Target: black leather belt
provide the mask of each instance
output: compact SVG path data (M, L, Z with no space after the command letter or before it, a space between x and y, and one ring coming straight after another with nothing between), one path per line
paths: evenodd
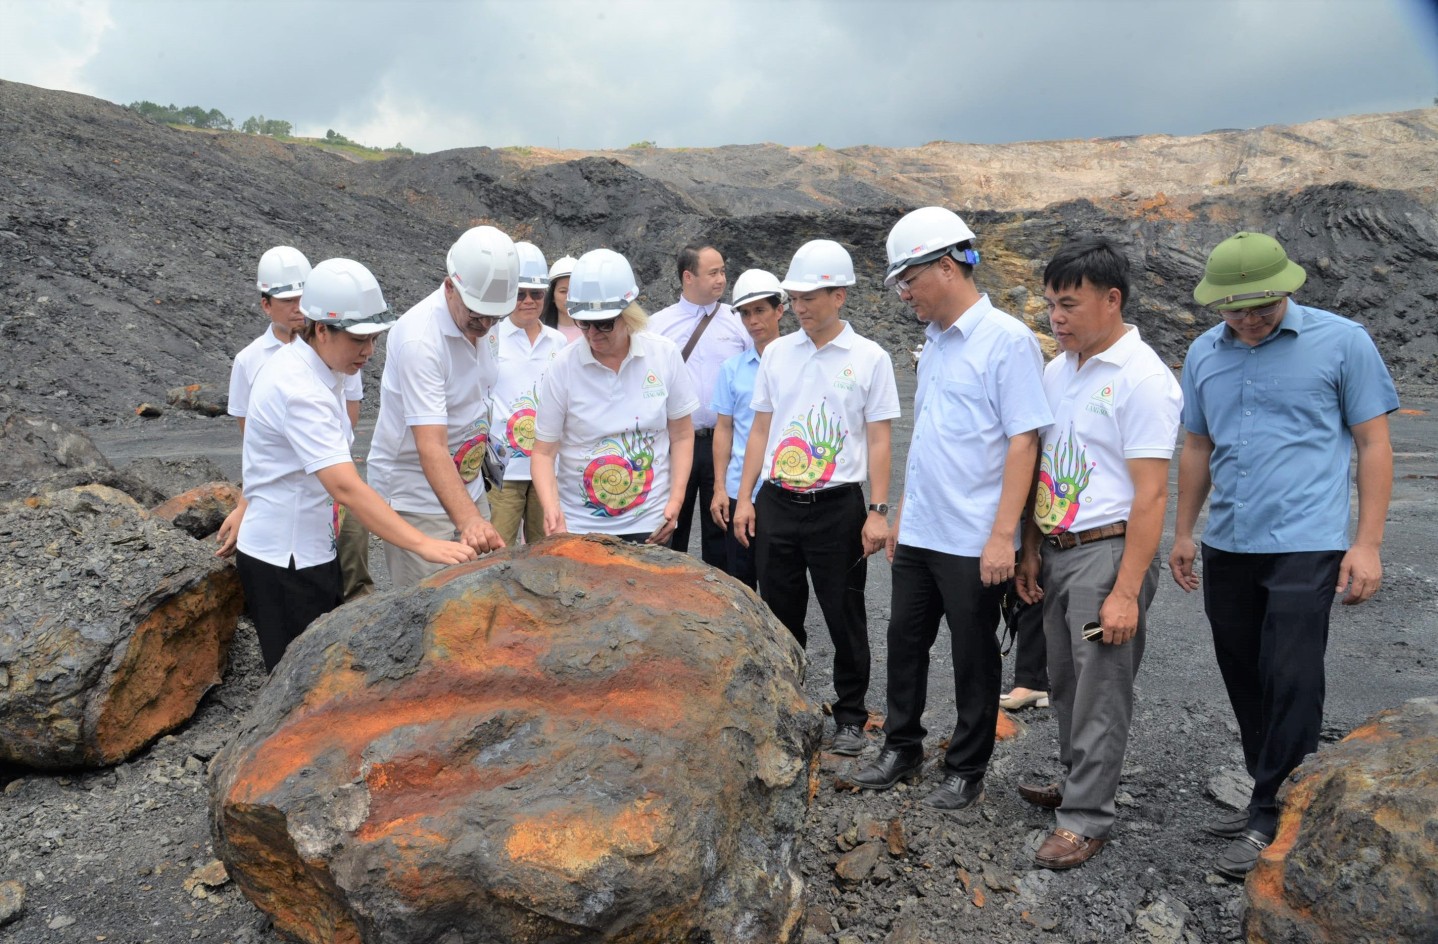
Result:
M780 497L792 503L799 504L814 504L850 495L862 487L857 483L848 483L817 490L800 492L784 488L771 482L765 482L765 488L770 489Z

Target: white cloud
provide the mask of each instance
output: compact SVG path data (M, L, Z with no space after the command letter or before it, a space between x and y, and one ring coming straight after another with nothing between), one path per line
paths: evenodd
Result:
M103 91L84 80L83 70L99 50L106 31L114 26L108 0L52 0L42 3L31 0L0 0L0 63L4 63L4 79L41 87L102 96Z

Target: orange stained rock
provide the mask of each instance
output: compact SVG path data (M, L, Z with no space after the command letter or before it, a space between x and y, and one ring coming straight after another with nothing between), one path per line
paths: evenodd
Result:
M996 740L1006 740L1016 737L1021 731L1018 722L1006 711L1000 708L996 723Z
M426 656L478 671L509 670L536 677L542 674L536 662L549 650L548 639L554 628L540 624L526 608L508 603L501 588L491 587L463 594L448 601L431 617L427 630Z
M555 685L552 681L459 672L451 665L439 671L422 670L407 681L403 697L396 698L377 688L331 704L318 705L297 713L244 760L227 802L262 802L263 797L301 769L337 749L344 753L358 780L361 753L376 739L399 727L459 724L473 727L500 712L580 719L585 724L610 724L667 730L707 725L714 719L694 717L695 694L716 684L716 679L702 678L691 667L672 661L659 660L629 667L606 678Z
M649 855L660 850L674 828L667 805L652 796L645 796L609 818L596 817L593 810L559 810L516 822L504 847L512 860L555 870L574 877L582 876L612 856Z

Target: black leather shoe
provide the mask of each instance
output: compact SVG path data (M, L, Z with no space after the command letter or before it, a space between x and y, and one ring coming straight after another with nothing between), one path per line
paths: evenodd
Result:
M968 780L957 774L948 773L940 785L922 799L922 804L931 808L946 811L960 811L975 805L983 798L984 792L983 779Z
M860 788L872 790L886 790L892 788L901 780L916 781L919 777L923 762L922 753L906 754L898 750L884 749L874 762L847 778L848 782Z
M859 756L868 745L868 741L861 726L857 725L840 725L837 730L832 740L829 750L833 754L843 756Z

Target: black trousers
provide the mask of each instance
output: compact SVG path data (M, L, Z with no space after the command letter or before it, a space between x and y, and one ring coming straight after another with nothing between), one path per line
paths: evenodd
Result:
M724 530L712 520L709 511L714 492L715 472L713 464L713 448L712 429L705 435L696 435L692 468L685 489L685 495L670 545L673 549L688 553L692 522L697 513L700 522L701 557L704 562L717 568L724 569L727 558L725 546Z
M1041 604L1025 605L1019 610L1013 649L1015 659L1014 686L1045 692L1049 691L1049 682L1047 670L1047 644L1043 626L1043 608Z
M255 626L266 670L273 671L288 647L314 620L343 603L343 578L338 558L322 564L297 570L291 557L289 568L281 568L237 551L236 566L245 596L247 612Z
M944 761L949 771L973 780L983 776L993 752L1003 665L997 636L1004 585L986 587L981 583L978 558L953 555L899 544L892 565L892 603L888 635L888 714L885 726L887 748L920 755L926 730L921 723L926 702L930 657L941 617L947 621L952 645L954 688L957 718Z
M725 541L726 561L723 570L752 589L757 589L757 572L755 560L755 549L753 541L747 548L739 542L731 527L725 530ZM731 497L729 501L729 519L731 523L738 500Z
M1330 613L1343 551L1254 554L1226 552L1202 545L1204 604L1211 628L1216 658L1238 723L1246 765L1255 782L1249 809L1249 827L1270 836L1276 833L1278 787L1305 756L1317 749L1325 692L1324 664Z
M797 502L779 487L765 482L759 493L756 506L755 560L760 579L760 596L801 645L806 645L805 618L811 581L835 649L833 676L836 696L832 712L837 725L865 725L868 716L865 701L870 679L870 660L864 592L867 573L861 535L867 513L862 490L857 485L841 486L815 494L813 503Z

